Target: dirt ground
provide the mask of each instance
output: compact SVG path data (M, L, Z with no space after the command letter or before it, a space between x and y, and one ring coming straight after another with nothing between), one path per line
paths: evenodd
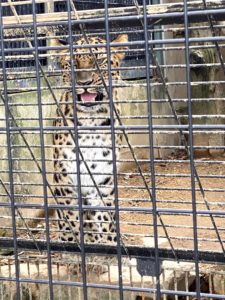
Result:
M200 181L202 188L202 192L198 180L195 180L195 187L196 193L192 194L191 186L190 165L188 160L177 159L177 162L173 161L166 163L155 162L155 185L156 189L155 196L155 204L158 210L162 210L158 214L157 220L158 226L158 234L159 238L165 237L164 226L168 234L174 247L182 249L193 249L193 209L192 198L196 196L196 208L198 212L197 219L197 232L199 249L206 250L221 251L221 245L218 241L220 237L225 247L225 215L208 214L211 212L225 212L225 157L216 158L203 158L196 160L195 165ZM143 180L137 172L137 168L133 168L130 175L120 176L119 185L119 195L122 207L131 207L132 209L153 208L150 198L149 193L144 187ZM139 212L131 211L129 212L121 212L121 229L123 233L128 235L129 242L138 245L143 242L143 237L153 237L153 220L151 212ZM144 164L141 168L149 188L151 191L151 178L149 175L149 165ZM161 246L164 247L169 247L168 242L164 241ZM218 231L218 236L216 233L216 227Z

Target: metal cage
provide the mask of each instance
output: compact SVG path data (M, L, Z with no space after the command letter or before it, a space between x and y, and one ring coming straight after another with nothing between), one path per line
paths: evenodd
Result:
M151 299L164 300L225 299L225 209L224 184L225 180L224 157L225 144L224 135L225 101L224 84L225 66L224 62L225 0L208 1L202 0L150 4L146 0L112 1L15 0L0 2L0 154L0 262L0 299L22 299L147 300ZM64 159L52 155L61 149ZM115 65L114 60L124 57L124 61ZM128 40L115 38L128 35ZM81 67L80 56L86 67ZM103 115L107 106L107 117ZM103 181L97 181L100 175Z

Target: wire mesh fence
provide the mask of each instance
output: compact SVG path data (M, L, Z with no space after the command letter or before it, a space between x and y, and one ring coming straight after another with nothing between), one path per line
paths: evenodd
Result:
M0 299L146 299L225 299L224 260L225 256L224 193L225 172L224 165L224 119L225 113L224 82L225 68L224 63L225 1L191 1L179 3L150 3L146 1L100 1L24 0L12 2L8 0L0 3L1 70L0 75L0 226Z

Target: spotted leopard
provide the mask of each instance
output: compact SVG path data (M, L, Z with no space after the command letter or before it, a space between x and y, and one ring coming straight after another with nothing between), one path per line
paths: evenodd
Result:
M69 49L62 50L58 58L63 71L63 83L69 87L61 96L55 124L59 129L54 135L53 139L54 145L54 192L59 204L71 207L57 210L59 231L59 237L62 241L71 242L80 242L79 196L76 155L75 138L68 129L78 125L78 142L80 150L79 168L80 172L80 194L84 206L83 217L84 243L112 243L116 242L113 166L113 158L111 134L109 129L112 124L110 114L109 97L102 81L108 85L108 64L106 47L101 47L101 44L107 44L105 40L99 37L88 37L88 43L92 45L91 52L86 48L82 46L87 44L86 38L81 38L76 42L73 56L75 69L75 83L76 97L73 98L71 74L71 61ZM120 35L112 42L110 62L112 71L111 72L113 82L121 81L119 68L124 57L126 47L117 45L128 41L127 35ZM121 99L118 89L113 88L113 100ZM115 134L115 140L118 147L123 137L119 134ZM95 209L96 206L104 206L111 207L113 211ZM77 119L75 124L73 103L76 103ZM115 103L116 112L120 114L120 105ZM96 60L101 71L101 76L96 66ZM119 151L117 147L116 154L117 160L119 159ZM114 124L118 125L118 121L114 117ZM61 45L61 41L57 41L57 45ZM113 43L118 43L114 47Z

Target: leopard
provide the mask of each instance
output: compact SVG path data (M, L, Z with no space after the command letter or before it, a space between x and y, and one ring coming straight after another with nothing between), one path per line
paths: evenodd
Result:
M124 59L127 48L128 36L120 33L110 44L110 58L107 54L106 39L96 36L82 37L73 43L73 50L65 46L67 42L60 40L55 40L55 46L64 46L64 49L58 50L57 55L62 74L62 80L65 86L58 104L54 125L58 128L53 135L54 155L53 153L54 167L53 181L54 185L54 196L59 204L63 209L57 208L59 240L63 242L81 243L81 233L80 222L82 217L83 229L83 240L85 244L116 244L118 236L116 229L114 171L114 160L119 161L120 153L120 146L122 142L122 133L114 132L116 149L113 153L111 126L118 126L118 118L121 114L121 105L118 101L122 99L121 90L115 83L122 82L120 71L121 64ZM110 102L109 91L103 83L110 87L110 78L113 86L112 95L114 106L114 118L110 112ZM111 70L111 77L109 78L108 70ZM79 204L82 209L82 214L79 210ZM106 207L106 209L100 209L96 207ZM74 69L71 73L71 64ZM118 162L115 168L119 168ZM73 131L74 127L78 130ZM86 47L88 43L90 48ZM78 142L76 145L76 137Z

